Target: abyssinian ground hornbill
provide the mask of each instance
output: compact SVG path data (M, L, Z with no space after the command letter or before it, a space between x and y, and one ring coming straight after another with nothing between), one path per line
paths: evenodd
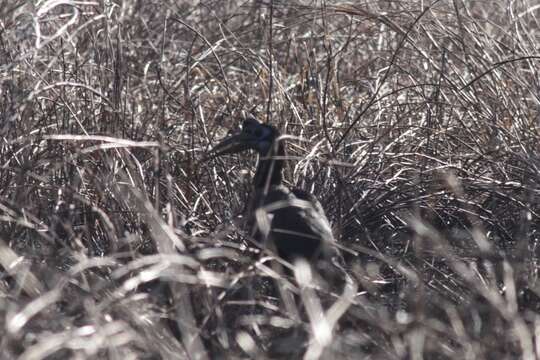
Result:
M213 158L226 154L233 154L248 150L255 150L259 156L257 168L253 180L253 188L246 209L247 221L253 238L261 244L272 244L280 257L293 264L300 257L312 263L321 259L335 260L338 255L330 224L320 203L313 195L301 189L295 188L290 189L282 184L282 171L286 158L284 141L276 127L262 123L250 116L244 120L240 131L225 138L211 150L209 157Z

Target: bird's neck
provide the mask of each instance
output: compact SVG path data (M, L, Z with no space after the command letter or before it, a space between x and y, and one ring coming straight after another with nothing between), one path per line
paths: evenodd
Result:
M269 187L269 186L280 185L282 181L282 172L285 154L285 151L283 141L278 141L272 145L269 151L266 155L260 154L258 163L254 179L254 184L255 188L263 189Z

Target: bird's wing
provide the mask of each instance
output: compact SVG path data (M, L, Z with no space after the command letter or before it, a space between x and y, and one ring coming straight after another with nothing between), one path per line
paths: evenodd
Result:
M272 187L265 197L264 212L268 215L270 235L282 257L287 258L302 256L308 258L317 257L321 252L326 253L329 244L333 239L331 228L319 202L310 194L299 189L291 190L283 186Z
M307 202L309 206L302 207L303 213L304 216L314 229L316 232L323 234L323 240L330 242L334 241L334 239L330 223L321 204L316 197L312 194L302 189L298 188L293 188L291 191L297 199Z
M336 242L331 227L324 210L321 204L315 196L305 190L296 188L290 190L298 199L309 202L311 206L304 209L304 216L309 224L315 231L323 234L323 240L320 251L324 258L330 262L317 262L317 267L321 274L325 274L326 280L333 279L329 283L334 283L344 279L351 281L350 277L345 269L345 263L342 255L337 246L332 246Z

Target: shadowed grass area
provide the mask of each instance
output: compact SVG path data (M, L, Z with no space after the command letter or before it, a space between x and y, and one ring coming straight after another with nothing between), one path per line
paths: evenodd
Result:
M480 359L540 357L540 237L539 8L528 1L216 1L0 1L0 359L217 359L221 358L392 359ZM254 153L203 161L212 145L237 126L247 112L278 127L288 138L284 183L311 191L322 203L345 259L346 272L359 286L332 283L320 287L316 273L301 263L291 272L284 271L269 251L259 248L241 227L255 164Z

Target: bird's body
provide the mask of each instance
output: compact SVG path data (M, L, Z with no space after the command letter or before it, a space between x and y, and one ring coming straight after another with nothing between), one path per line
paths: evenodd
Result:
M260 189L255 189L250 201L254 205L248 212L250 220L248 222L254 238L262 243L269 242L273 243L278 254L283 259L291 261L298 257L309 259L314 259L319 257L325 249L326 242L333 240L332 232L321 206L313 196L300 189L290 189L282 185L270 187L267 192L261 193Z
M313 195L301 189L296 188L290 189L282 184L282 169L285 158L284 143L275 127L263 124L252 118L248 118L243 124L241 132L225 139L213 149L214 156L239 152L249 149L257 150L259 159L248 204L246 208L248 223L253 238L262 244L272 244L280 257L291 262L298 258L313 260L318 258L329 250L334 240L328 220L321 205Z

